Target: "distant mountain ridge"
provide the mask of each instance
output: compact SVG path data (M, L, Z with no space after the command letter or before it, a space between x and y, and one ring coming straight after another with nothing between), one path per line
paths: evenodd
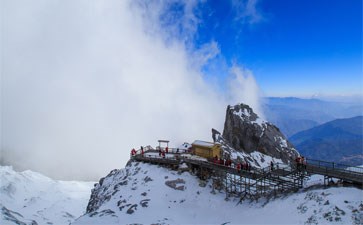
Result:
M21 172L14 171L12 167L0 165L0 224L18 224L22 225L51 224L68 224L72 222L78 217L84 213L94 182L64 181L53 180L39 173L28 170Z
M346 164L361 165L363 164L363 115L346 119L338 119L298 133L290 137L290 140L295 146L301 154L311 158L329 161L333 161Z
M359 102L333 102L316 99L304 99L291 97L280 98L276 97L263 98L263 108L267 120L273 123L288 137L289 137L301 131L306 130L327 122L340 118L349 118L363 115L363 103Z

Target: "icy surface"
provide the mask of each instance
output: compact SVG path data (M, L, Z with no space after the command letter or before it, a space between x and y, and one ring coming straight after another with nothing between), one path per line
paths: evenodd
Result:
M22 224L22 221L29 225L33 222L40 224L68 224L84 213L93 187L94 182L59 181L53 180L38 173L30 171L16 172L10 167L6 166L0 166L0 224Z
M102 186L97 186L99 193L96 202L102 197L109 196L99 203L98 208L76 220L73 224L199 224L362 224L363 213L362 190L356 188L340 187L328 188L321 187L322 177L316 176L305 182L305 188L299 192L270 199L262 198L258 202L247 200L240 203L238 198L230 197L226 199L226 195L223 191L213 190L211 182L201 181L189 172L182 173L153 165L141 163L132 163L130 167L116 171L111 175L104 178Z

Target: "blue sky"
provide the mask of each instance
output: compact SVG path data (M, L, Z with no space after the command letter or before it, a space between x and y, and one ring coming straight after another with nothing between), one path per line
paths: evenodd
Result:
M211 139L210 129L223 130L226 105L242 102L249 105L261 116L260 88L267 96L300 96L309 97L317 93L334 95L362 93L362 67L361 0L218 0L186 0L110 0L106 1L62 0L9 1L0 1L2 37L0 41L2 57L1 102L1 155L20 168L45 172L49 175L64 179L99 177L111 170L125 164L129 158L130 149L142 145L154 145L159 138L168 139L175 147L186 141ZM77 170L80 166L86 170Z
M289 1L285 0L229 1L208 0L198 8L200 23L193 43L197 48L203 44L212 40L218 43L221 54L204 68L207 75L215 75L223 83L229 68L232 64L241 65L253 71L255 77L262 90L266 95L279 96L303 96L308 97L314 94L335 95L348 95L361 94L363 85L362 70L362 2L358 0L301 0Z

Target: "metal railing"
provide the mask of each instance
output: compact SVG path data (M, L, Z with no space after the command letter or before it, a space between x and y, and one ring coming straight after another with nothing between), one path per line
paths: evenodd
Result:
M195 159L188 157L182 156L183 152L176 153L176 148L169 148L169 151L165 158L156 154L154 155L150 155L147 153L158 153L159 151L149 146L144 147L144 151L143 162L148 158L153 161L158 161L162 162L163 160L167 163L174 164L179 163L183 161L209 168L224 170L235 174L240 173L244 173L249 176L253 176L261 178L271 175L283 176L287 177L297 172L308 171L309 173L313 173L332 176L333 177L341 178L345 177L349 180L348 176L354 180L362 181L363 173L363 168L361 167L351 166L333 162L329 162L320 160L316 160L308 158L306 160L303 164L297 165L288 166L285 164L276 163L272 171L270 166L263 168L253 168L250 170L245 170L241 168L241 170L237 170L237 162L233 160L231 166L227 166L223 164L216 163L212 161L203 161ZM137 149L137 154L134 156L137 160L141 155L141 149Z
M333 162L329 162L320 160L316 160L308 158L306 160L306 166L311 165L321 168L338 171L348 173L360 175L363 175L363 169L362 167L352 166L347 165Z

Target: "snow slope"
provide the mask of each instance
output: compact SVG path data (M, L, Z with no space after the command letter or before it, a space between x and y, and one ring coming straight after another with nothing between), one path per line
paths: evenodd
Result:
M94 182L56 181L32 171L16 172L11 167L5 166L0 166L0 224L22 224L22 222L28 224L68 224L84 213Z
M183 173L154 165L143 163L133 162L124 169L113 171L96 185L87 208L87 213L71 224L200 224L363 224L363 202L361 189L345 187L323 188L321 176L314 176L305 183L305 188L300 192L269 199L264 198L252 203L249 199L239 204L239 199L234 197L227 197L223 191L214 190L210 182L201 181L195 176L187 172Z

